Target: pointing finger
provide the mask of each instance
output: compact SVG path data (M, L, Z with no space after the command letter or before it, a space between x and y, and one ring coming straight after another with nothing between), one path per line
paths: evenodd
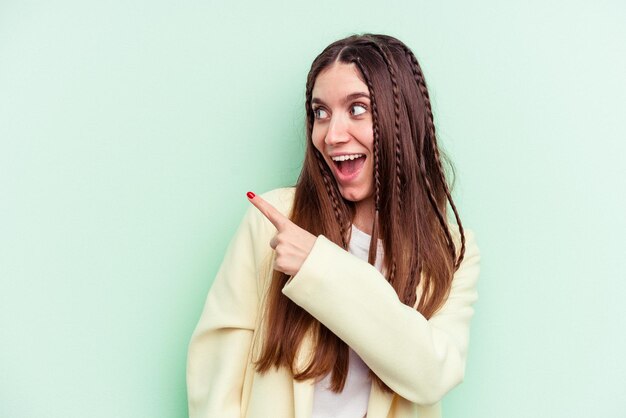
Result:
M282 229L291 221L267 201L251 192L248 192L247 195L250 201L255 207L259 209L264 216L280 231Z

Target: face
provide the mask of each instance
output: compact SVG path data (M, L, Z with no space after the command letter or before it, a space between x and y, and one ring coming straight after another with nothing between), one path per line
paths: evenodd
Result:
M342 196L346 199L357 203L357 207L364 205L373 205L374 188L373 183L373 126L368 87L359 77L359 70L354 64L337 63L323 70L317 77L312 92L312 106L314 117L312 136L313 145L318 149L332 172Z

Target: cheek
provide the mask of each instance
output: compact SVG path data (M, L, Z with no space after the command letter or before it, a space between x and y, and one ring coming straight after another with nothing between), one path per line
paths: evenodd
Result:
M359 131L359 135L360 141L368 150L373 151L373 145L374 141L373 134L373 129L370 127L364 127Z
M320 129L316 129L314 125L311 136L314 147L320 151L323 151L324 137L323 133Z

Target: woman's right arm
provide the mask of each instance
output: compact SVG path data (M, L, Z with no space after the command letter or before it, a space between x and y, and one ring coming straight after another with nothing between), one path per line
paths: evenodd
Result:
M259 299L257 278L263 257L270 249L265 238L267 227L255 208L249 208L228 247L226 254L208 294L202 314L189 343L187 363L187 383L189 414L190 418L221 418L240 417L243 380L256 321Z

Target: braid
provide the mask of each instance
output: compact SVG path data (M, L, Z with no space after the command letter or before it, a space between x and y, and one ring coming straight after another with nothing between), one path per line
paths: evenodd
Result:
M411 64L411 68L421 94L424 100L427 115L426 122L431 144L433 150L439 178L443 186L447 198L453 210L461 235L461 249L458 261L456 258L455 248L449 231L446 225L443 216L436 203L430 182L426 175L425 163L423 157L423 142L420 137L420 170L425 180L426 185L431 203L435 208L438 219L446 235L447 244L453 260L455 259L454 270L457 270L463 259L465 251L465 236L463 227L455 204L454 203L444 175L441 160L436 142L436 138L434 120L431 104L423 73L415 56L405 45L402 45L404 52Z
M335 189L333 186L333 181L327 171L326 164L323 160L318 150L315 152L326 190L331 199L331 201L336 220L339 226L342 242L343 249L348 249L347 240L347 236L345 224L343 220L342 211Z
M334 184L327 170L326 164L323 159L319 151L315 149L315 154L327 193L330 197L333 210L337 224L338 224L341 236L341 243L344 249L348 249L346 223L343 214L344 211L337 196L336 189L333 185ZM311 103L311 99L312 93L311 88L307 88L306 95L307 113L309 112L308 108L308 104ZM309 115L308 120L308 132L311 133L313 128L313 120Z
M375 192L375 209L377 212L380 208L380 184L379 161L380 159L379 154L380 134L380 130L378 122L378 109L374 89L372 85L370 76L367 70L360 62L360 57L357 57L357 64L365 79L370 95L370 101L372 109L373 123L373 138L374 164L375 168L374 172Z
M403 179L402 168L402 155L400 143L400 91L397 80L395 67L393 62L386 50L377 42L372 40L371 43L377 49L387 66L391 80L394 102L394 134L395 172L395 177L394 186L397 199L394 209L395 213L399 220L402 206L402 192L401 194ZM396 270L396 262L392 258L390 274L388 280L393 286ZM368 85L371 91L371 84ZM378 176L378 169L376 173Z
M373 265L376 257L378 233L378 225L380 206L380 168L379 170L380 160L379 150L380 144L380 134L378 110L374 89L371 82L371 78L366 68L360 63L360 57L357 57L356 65L358 66L366 82L370 95L370 101L372 109L373 129L373 147L374 169L374 183L375 205L374 223L373 225L370 246L368 256L368 262Z
M386 64L388 69L392 85L394 104L394 144L396 165L395 170L395 187L398 200L398 204L396 208L397 214L400 211L402 203L401 187L402 185L402 169L401 171L402 155L400 145L400 92L397 81L395 66L389 55L382 46L375 42L374 41L373 45L377 48Z
M417 298L416 289L419 285L421 280L421 276L420 274L422 269L420 259L418 254L416 260L412 261L410 266L409 285L406 286L404 290L403 301L409 306L413 306ZM419 246L419 233L418 236L418 248Z

